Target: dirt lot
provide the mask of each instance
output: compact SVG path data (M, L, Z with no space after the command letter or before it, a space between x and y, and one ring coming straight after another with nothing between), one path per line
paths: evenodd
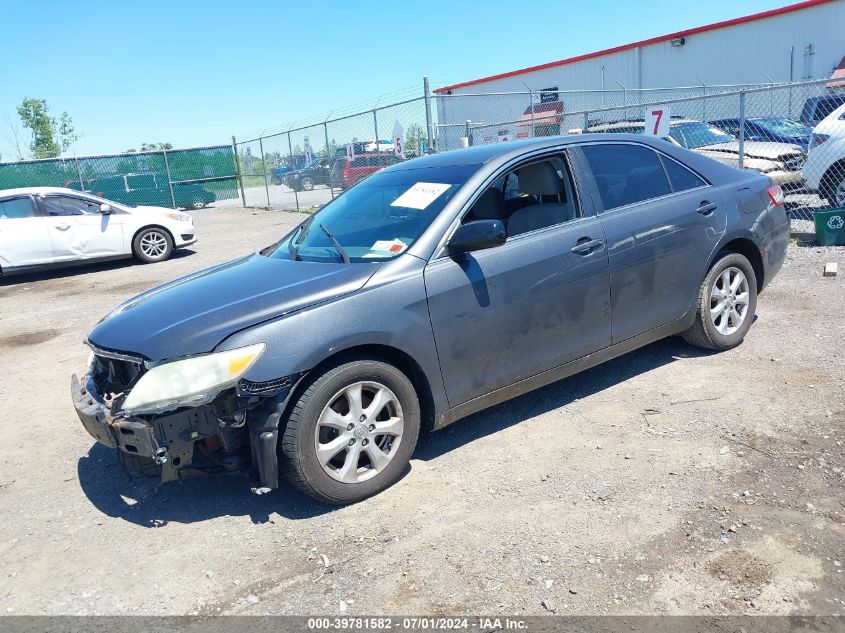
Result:
M302 216L278 212L215 209L195 214L200 238L194 250L152 267L120 263L10 280L0 286L0 399L6 406L0 440L0 613L26 614L407 613L569 614L666 613L726 614L845 613L845 457L845 286L842 278L821 278L822 263L835 260L845 269L845 250L792 245L786 267L759 300L757 321L743 345L724 354L704 354L672 338L468 419L422 440L406 476L395 487L368 501L341 509L324 508L288 488L257 495L243 478L198 479L159 487L154 481L125 479L112 452L93 443L76 418L69 398L69 378L85 364L84 334L115 304L160 282L266 245Z

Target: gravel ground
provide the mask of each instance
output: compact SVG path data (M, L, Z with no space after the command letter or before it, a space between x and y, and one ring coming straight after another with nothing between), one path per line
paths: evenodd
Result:
M114 263L3 281L0 287L0 397L10 411L0 429L0 614L53 614L322 613L333 614L481 613L495 614L731 614L845 614L845 475L845 386L845 287L841 278L820 276L825 261L845 262L845 248L822 249L794 242L783 270L759 300L757 320L742 346L722 354L702 353L674 337L474 416L421 440L405 478L380 496L341 510L323 507L287 488L260 495L241 477L195 479L161 486L148 479L126 480L112 452L94 443L77 421L68 393L70 375L85 365L84 335L113 305L155 284L266 245L302 217L294 214L219 208L195 214L200 242L167 263L148 266Z

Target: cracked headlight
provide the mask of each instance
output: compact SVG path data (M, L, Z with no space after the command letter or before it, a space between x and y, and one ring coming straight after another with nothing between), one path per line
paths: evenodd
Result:
M153 413L181 406L196 406L210 401L222 390L235 384L240 377L251 367L264 351L265 343L168 362L153 367L141 377L137 384L133 387L123 404L122 409L128 413Z

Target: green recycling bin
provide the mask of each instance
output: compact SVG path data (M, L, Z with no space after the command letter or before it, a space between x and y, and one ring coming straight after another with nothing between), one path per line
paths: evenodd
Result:
M839 208L826 211L817 211L813 212L817 242L821 245L825 246L840 245L845 245L845 208Z

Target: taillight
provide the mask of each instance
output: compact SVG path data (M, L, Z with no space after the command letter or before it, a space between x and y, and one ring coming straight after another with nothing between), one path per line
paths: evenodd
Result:
M766 191L770 199L775 206L782 206L784 203L784 195L780 185L774 184L768 187L767 187Z
M100 191L101 192L96 192L94 195L98 197L102 197L104 196L104 192Z
M344 177L349 178L351 174L351 163L349 160L345 160L347 161L344 161Z
M825 134L812 134L811 141L809 145L809 149L816 147L829 140L830 136Z

